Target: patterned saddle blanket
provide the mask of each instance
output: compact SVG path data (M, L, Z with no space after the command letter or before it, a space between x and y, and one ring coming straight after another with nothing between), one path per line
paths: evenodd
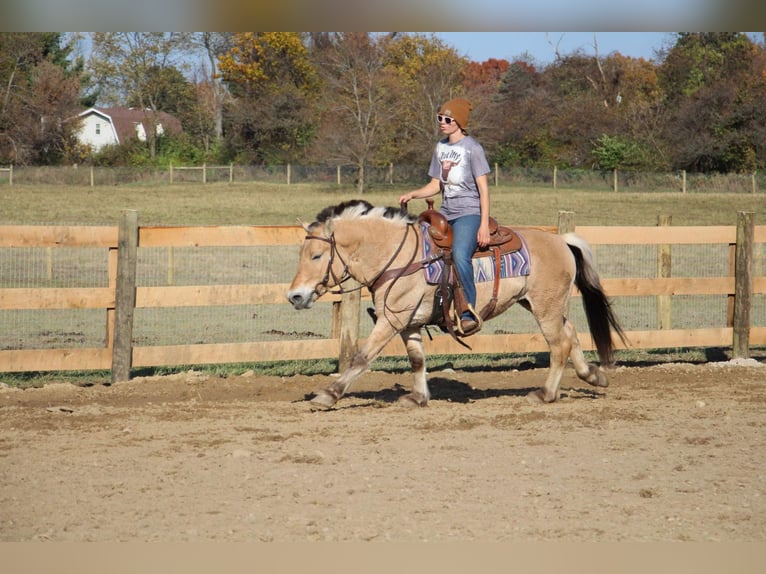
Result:
M500 271L500 278L527 276L530 272L530 261L529 252L525 240L521 234L516 234L521 238L522 247L517 251L501 254ZM495 255L473 257L474 279L476 283L494 281L495 277ZM437 259L424 267L425 279L430 284L440 284L445 262L441 259ZM421 235L424 255L427 260L438 248L432 242L428 229L429 225L421 221Z

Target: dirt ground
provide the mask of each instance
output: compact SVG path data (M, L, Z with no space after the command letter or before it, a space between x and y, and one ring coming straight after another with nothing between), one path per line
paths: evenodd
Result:
M432 401L426 409L400 408L394 400L410 386L409 374L366 373L333 411L314 410L305 398L331 381L331 376L262 377L250 374L222 379L195 372L133 380L110 386L51 384L35 389L0 388L0 541L583 541L766 541L766 363L751 360L715 363L619 367L610 372L610 388L596 390L579 381L570 367L565 374L560 402L548 405L534 404L525 395L544 381L545 369L479 372L431 371Z

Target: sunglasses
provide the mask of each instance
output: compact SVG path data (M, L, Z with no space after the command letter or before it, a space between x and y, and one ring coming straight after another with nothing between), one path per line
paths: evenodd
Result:
M440 115L441 114L437 115L437 120L440 124L443 121L446 125L450 125L453 121L456 121L454 119L448 116Z

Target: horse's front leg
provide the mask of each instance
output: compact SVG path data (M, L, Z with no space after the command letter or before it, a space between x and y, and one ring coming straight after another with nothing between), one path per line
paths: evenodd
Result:
M425 357L421 332L420 328L412 328L404 331L400 334L405 345L414 377L414 382L412 392L404 395L399 398L399 403L404 406L413 406L422 407L427 406L430 396L429 389L427 383Z
M397 333L389 321L379 320L376 324L362 348L358 349L353 355L349 366L332 385L316 392L316 396L311 400L311 404L330 409L347 392L353 381L367 369L372 361L379 355L388 343Z

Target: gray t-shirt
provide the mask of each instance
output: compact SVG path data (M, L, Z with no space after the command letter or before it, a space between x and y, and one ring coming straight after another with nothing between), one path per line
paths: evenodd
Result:
M449 221L464 215L474 214L481 215L479 191L476 182L476 177L487 174L491 171L482 146L472 136L467 136L454 144L450 144L447 139L442 140L437 143L430 165L428 175L439 180L443 183L443 195L440 211Z

